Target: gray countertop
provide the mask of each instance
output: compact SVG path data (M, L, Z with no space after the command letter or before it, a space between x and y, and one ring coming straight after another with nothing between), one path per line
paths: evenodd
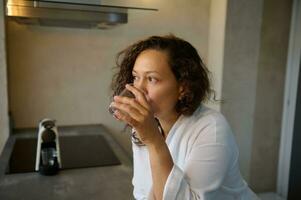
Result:
M110 200L121 199L133 199L132 194L132 185L131 181L132 175L132 163L130 158L120 146L101 125L92 125L90 126L76 126L63 128L61 134L72 135L77 135L90 133L103 135L122 164L120 165L98 167L75 169L63 170L54 176L43 176L36 172L12 174L5 174L5 172L14 143L17 137L30 137L32 134L32 130L24 131L20 135L20 133L12 135L8 140L0 157L0 200L50 200L54 199L58 200L62 199L83 200L106 199Z

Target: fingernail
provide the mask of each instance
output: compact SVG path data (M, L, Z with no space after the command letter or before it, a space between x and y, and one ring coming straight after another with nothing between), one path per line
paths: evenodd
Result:
M113 115L117 120L120 120L119 116L117 115L119 115L119 111L117 110L116 109Z
M113 113L113 117L118 120L121 120L114 114Z

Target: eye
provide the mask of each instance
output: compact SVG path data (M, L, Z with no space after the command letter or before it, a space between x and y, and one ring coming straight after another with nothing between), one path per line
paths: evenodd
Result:
M136 81L140 78L139 77L135 75L131 75L133 76L133 80Z
M152 83L155 83L159 80L157 78L153 77L148 77L148 81Z

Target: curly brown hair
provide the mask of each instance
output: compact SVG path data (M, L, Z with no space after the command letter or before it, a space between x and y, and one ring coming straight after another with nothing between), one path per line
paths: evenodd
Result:
M203 62L196 49L188 42L173 35L167 35L165 36L152 36L143 40L141 40L131 45L117 54L116 64L117 66L117 72L113 77L111 87L113 91L112 97L120 93L125 87L126 83L132 83L133 81L132 71L137 57L142 51L150 49L168 52L167 53L169 58L169 64L173 73L175 76L177 81L184 86L185 95L176 103L176 111L181 114L186 115L191 115L202 102L208 100L211 92L210 86L209 71Z

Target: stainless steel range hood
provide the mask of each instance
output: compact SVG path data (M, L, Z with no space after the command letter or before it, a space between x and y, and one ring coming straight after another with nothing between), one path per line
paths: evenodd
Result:
M9 19L13 19L19 23L37 25L67 27L90 28L108 28L115 25L128 23L128 9L139 9L156 11L156 9L146 8L129 7L115 6L101 5L100 1L94 0L64 0L60 1L58 0L54 1L50 0L46 1L38 0L37 1L31 0L7 0L6 5L6 15Z

